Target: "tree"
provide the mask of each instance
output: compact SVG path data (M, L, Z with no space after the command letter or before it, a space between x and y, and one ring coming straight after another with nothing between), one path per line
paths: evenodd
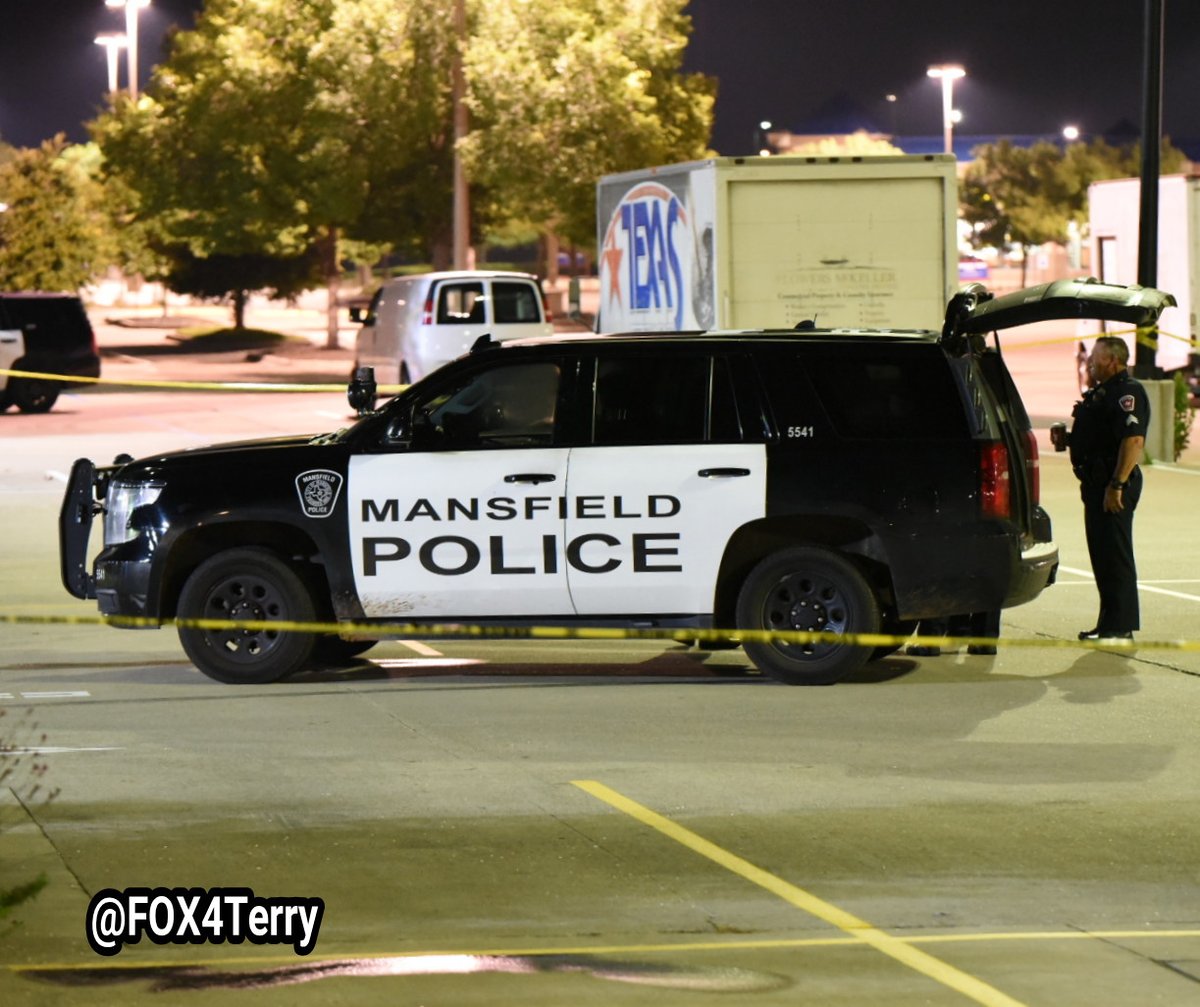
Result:
M463 147L471 178L502 200L492 211L498 219L534 221L576 243L590 245L595 236L595 184L604 173L704 157L711 128L715 81L701 75L680 72L691 21L682 12L687 0L531 0L523 4L483 3L475 8L472 35L465 56L473 128Z
M0 197L8 208L0 214L0 288L74 291L92 278L98 265L107 262L116 252L105 217L103 191L89 170L89 161L95 163L95 152L82 147L69 147L61 134L37 148L20 150L11 147L0 161Z
M230 0L209 0L194 30L175 34L170 54L136 105L122 100L94 126L112 174L131 190L136 219L152 222L175 264L194 259L253 257L260 267L255 280L277 288L292 276L296 261L318 248L330 293L329 342L337 345L338 238L346 231L408 229L406 214L439 176L430 150L446 140L421 138L420 129L436 132L439 121L437 91L428 94L429 62L436 57L440 5L432 0L314 0L298 5L286 0L261 0L253 5ZM409 182L405 200L379 191L407 173ZM269 272L272 259L279 264L278 276ZM232 288L235 304L245 300Z
M1021 285L1025 285L1026 251L1031 247L1048 242L1065 242L1070 222L1085 224L1088 216L1088 186L1094 181L1137 174L1140 169L1139 147L1114 147L1101 139L1062 147L1041 141L1026 149L1005 139L975 148L960 187L960 202L963 219L972 226L974 247L992 246L1002 248L1017 244L1023 250ZM1162 154L1163 173L1181 170L1187 158L1166 141Z
M179 245L194 258L255 256L263 267L275 259L284 273L313 247L319 247L330 292L329 343L335 344L339 239L348 238L428 253L436 265L446 261L450 244L453 141L450 67L458 47L449 0L262 0L209 0L193 31L179 33L138 104L122 100L95 125L111 174L130 192L133 219L157 231L157 241L180 264ZM679 73L687 26L680 0L531 0L522 4L472 3L469 36L462 44L476 131L465 146L470 159L476 236L489 224L523 217L559 227L572 239L590 243L594 223L594 184L601 172L703 155L711 119L712 83Z

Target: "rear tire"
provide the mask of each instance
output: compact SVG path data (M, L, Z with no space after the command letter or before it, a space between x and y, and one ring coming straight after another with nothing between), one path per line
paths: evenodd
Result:
M881 620L879 601L859 569L844 556L825 548L804 546L787 549L768 556L751 571L740 592L737 605L737 627L750 630L790 630L839 633L878 633ZM835 643L764 643L742 639L745 652L764 673L787 684L804 685L832 684L847 677L871 659L873 648Z
M27 379L13 378L9 387L9 397L22 413L44 413L49 411L57 400L61 387L55 382L39 379Z
M299 622L314 622L316 609L309 588L295 570L274 553L260 548L237 548L220 553L203 562L188 578L179 597L178 612L180 619L206 619ZM231 684L257 684L276 681L301 670L311 662L316 644L315 634L259 629L208 629L180 627L178 633L185 652L203 673L218 681Z

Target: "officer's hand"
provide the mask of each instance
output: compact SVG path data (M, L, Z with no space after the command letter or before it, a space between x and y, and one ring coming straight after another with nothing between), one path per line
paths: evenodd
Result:
M1123 502L1123 490L1114 488L1111 485L1105 488L1104 505L1104 511L1111 513L1118 513L1125 509Z

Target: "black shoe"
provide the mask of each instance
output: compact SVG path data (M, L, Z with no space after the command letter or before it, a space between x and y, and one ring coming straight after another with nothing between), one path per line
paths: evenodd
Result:
M1131 641L1134 634L1130 631L1123 631L1125 632L1104 630L1099 628L1079 633L1079 639L1082 641L1101 642L1103 643L1108 642Z
M978 656L995 656L997 652L997 648L993 645L969 645L967 649L968 654Z

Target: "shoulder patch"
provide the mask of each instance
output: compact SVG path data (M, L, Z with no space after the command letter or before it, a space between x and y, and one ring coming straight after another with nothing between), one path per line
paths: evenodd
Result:
M1122 410L1129 413L1134 411L1136 403L1135 396L1128 394L1119 398L1119 405Z
M326 518L334 511L342 485L343 478L339 473L329 470L310 470L297 476L296 485L302 509L305 515L311 518Z

